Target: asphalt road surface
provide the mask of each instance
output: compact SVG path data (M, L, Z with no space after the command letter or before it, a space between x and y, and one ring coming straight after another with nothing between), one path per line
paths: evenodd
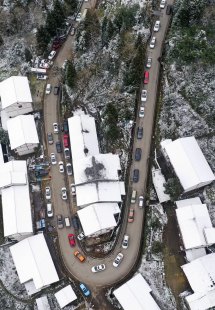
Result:
M137 202L134 206L135 212L135 218L133 223L127 223L127 217L128 209L125 213L125 217L121 229L121 233L113 253L109 254L105 259L94 259L87 257L85 263L80 263L73 255L74 249L70 247L67 237L68 233L74 233L73 228L68 228L58 229L58 234L61 254L68 271L78 280L87 284L93 290L102 286L111 285L121 280L130 273L137 260L142 238L142 229L144 221L144 210L138 208ZM140 169L140 179L138 183L130 183L130 188L137 190L138 196L145 193L148 170L148 160L150 153L150 149L153 132L153 125L160 65L158 59L161 54L162 46L168 26L170 17L166 15L166 9L160 11L164 14L159 18L161 22L161 28L155 35L157 39L156 45L154 49L147 48L148 56L152 57L152 66L149 70L149 84L144 86L148 93L148 98L145 107L145 117L141 119L137 116L134 142L133 159L134 157L134 150L138 147L142 148L142 158L140 162L133 162L131 168L131 176L134 168ZM69 192L69 184L72 183L72 178L60 173L57 165L51 167L51 175L52 201L54 208L54 216L61 213L64 217L73 215L71 196L66 202L61 199L61 188L65 186ZM53 123L59 121L59 107L58 96L54 95L52 90L51 95L46 95L44 101L44 115L45 129L46 133L53 132ZM49 82L53 87L59 84L59 76L54 73L54 67L57 66L61 68L65 59L71 58L73 51L74 41L74 37L69 35L66 41L57 56L54 62L54 66L50 73L49 78ZM53 134L55 141L53 145L48 145L47 152L49 156L53 151L57 156L57 161L64 160L63 154L56 154L55 142L62 139L61 133L59 134ZM124 259L118 268L114 268L112 263L114 259L119 252L124 253ZM106 270L95 274L91 272L91 267L101 263L106 263ZM122 240L125 233L130 236L129 245L128 249L124 250L121 246ZM142 126L144 131L143 139L137 141L136 134L136 130L138 126ZM83 2L82 11L94 3L90 2ZM172 4L174 0L169 0L167 4ZM79 248L78 244L75 249ZM127 208L130 208L128 203Z

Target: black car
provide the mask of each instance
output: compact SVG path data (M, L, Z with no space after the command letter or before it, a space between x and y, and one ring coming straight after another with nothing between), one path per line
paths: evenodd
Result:
M57 215L57 225L59 229L62 229L64 226L63 219L62 215Z
M143 127L138 127L137 130L137 139L142 139L143 135Z
M166 12L167 15L171 15L172 11L173 7L172 9L172 5L167 5Z
M61 153L62 151L62 145L60 141L57 141L56 143L56 147L57 153Z
M74 227L74 229L77 229L78 231L79 227L79 220L77 216L73 216L72 219L71 217L72 223Z
M141 160L141 156L142 152L141 148L136 148L135 153L135 159L136 161L140 161Z
M59 93L59 88L60 87L56 86L54 88L54 95L58 95Z
M53 144L54 140L53 139L53 134L52 133L48 133L47 135L47 139L49 144Z
M69 132L68 123L68 121L66 120L64 120L63 125L64 132L67 133Z
M139 180L139 169L134 169L133 172L133 182L137 183Z

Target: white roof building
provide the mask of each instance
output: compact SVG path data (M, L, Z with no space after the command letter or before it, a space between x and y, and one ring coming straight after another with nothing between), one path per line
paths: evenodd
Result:
M18 161L14 160L3 164L0 167L0 184L2 199L3 220L4 232L4 236L10 237L15 239L20 240L32 234L33 232L32 223L31 206L29 194L29 190L27 174L27 170L26 161Z
M117 203L95 203L97 204L92 204L78 211L77 212L84 232L85 236L89 236L93 237L102 234L106 233L114 228L117 224L116 220L114 216L115 215L120 213L120 211L119 207Z
M195 138L196 137L192 137L180 138L172 142L168 141L165 145L164 140L162 144L161 144L167 154L176 174L177 175L184 190L186 192L202 187L210 183L215 180L215 177L202 152Z
M71 286L72 285L68 285L56 293L55 292L55 296L59 304L61 309L72 302L77 299L77 297Z
M190 310L206 310L210 308L215 307L215 253L206 255L195 260L181 267L185 274L194 293L186 297L185 298Z
M152 169L152 179L154 187L158 197L160 203L162 203L170 200L170 196L169 195L165 193L165 189L164 185L166 182L166 181L161 171L161 169Z
M25 284L28 294L30 295L55 282L60 281L57 273L45 239L43 234L38 234L25 239L14 245L10 247L10 249L13 259L19 277L20 283Z
M51 310L47 297L48 296L43 296L41 297L36 299L36 302L38 310Z
M129 310L133 309L138 310L157 310L161 309L159 307L153 298L151 294L152 291L150 287L141 274L138 274L117 289L113 292L115 296L118 300L124 310Z
M18 116L8 120L7 123L8 132L9 136L10 144L12 150L16 150L17 152L20 156L34 152L35 148L38 146L39 142L37 131L35 123L34 116L32 115L20 115Z

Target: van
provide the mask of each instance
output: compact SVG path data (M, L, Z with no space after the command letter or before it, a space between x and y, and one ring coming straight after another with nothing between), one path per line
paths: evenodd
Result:
M139 203L138 204L139 208L143 208L144 204L144 197L143 196L139 196Z
M137 192L138 191L134 190L133 189L131 199L131 203L135 203L136 202L136 198Z
M49 217L53 217L53 213L52 204L51 203L47 203L47 216Z
M70 221L69 217L65 217L65 225L66 227L70 227L71 225L70 226Z

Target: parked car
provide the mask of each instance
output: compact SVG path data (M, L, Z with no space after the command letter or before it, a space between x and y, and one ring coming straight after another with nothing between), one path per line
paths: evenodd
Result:
M128 218L128 223L132 223L134 220L134 209L132 208L130 208Z
M150 44L150 47L151 49L155 48L156 41L156 37L152 37Z
M76 191L75 184L71 184L70 186L71 188L71 192L72 196L76 196Z
M50 186L46 186L48 187L45 187L45 194L46 200L51 200L51 190Z
M137 130L137 139L142 139L143 135L143 127L138 127Z
M167 5L166 12L167 15L171 15L173 9L172 5Z
M106 267L105 264L99 264L101 265L93 266L91 269L93 273L96 273L102 271L104 271Z
M41 74L37 74L37 80L45 80L49 77L47 75Z
M139 169L134 169L133 172L133 182L137 183L139 180Z
M85 237L85 236L84 232L81 232L81 233L77 235L77 239L80 241L84 239Z
M65 219L65 225L68 229L68 226L70 228L71 227L70 218L69 217L65 217L64 221Z
M85 257L77 250L74 252L74 256L78 258L80 262L84 262L85 261Z
M75 33L75 27L72 27L70 33L70 34L72 37Z
M60 87L56 86L54 88L54 95L58 95L59 93L59 88Z
M64 120L63 125L64 132L67 133L69 132L68 123L68 121L66 120Z
M91 293L87 286L85 284L81 283L79 286L81 290L85 297L86 296L87 297L91 295Z
M76 17L76 21L79 22L81 21L81 13L78 13Z
M166 2L166 0L161 0L160 5L161 10L162 9L165 8Z
M51 144L49 145L53 144L54 140L53 139L53 134L52 133L48 133L47 136L48 144Z
M51 153L50 156L52 166L53 165L57 164L56 158L54 153Z
M69 148L65 148L64 151L65 159L70 159L70 152Z
M123 249L127 249L128 248L129 240L129 236L125 234L123 239L122 246Z
M60 141L57 141L56 143L56 147L57 153L61 153L62 151L62 146Z
M64 134L63 137L63 143L65 148L68 148L69 146L69 135L68 134Z
M150 57L148 57L146 65L147 68L151 68L152 64L152 58Z
M70 246L72 247L76 245L75 236L74 234L68 234L68 238Z
M156 21L154 27L154 32L158 32L160 28L160 21Z
M64 165L62 161L61 161L57 164L59 164L59 171L60 173L64 173Z
M46 87L45 95L46 93L47 95L51 93L51 84L47 84Z
M64 186L61 190L61 196L63 200L67 200L67 191L65 187Z
M79 221L77 216L74 216L71 218L72 222L72 223L74 227L74 229L78 230L79 228Z
M71 163L67 163L66 165L67 175L72 175L72 167Z
M58 134L59 132L59 127L57 123L53 123L53 129L54 133Z
M145 110L144 106L141 106L139 112L139 117L142 118L143 118L145 114Z
M149 82L149 71L145 71L144 74L144 79L143 83L146 84L150 83Z
M141 102L146 102L147 98L147 90L142 90L141 95Z
M48 218L53 217L53 211L52 204L51 203L47 203L47 216L50 217Z
M57 215L57 225L59 229L62 229L64 226L63 219L62 215Z
M56 53L56 51L54 50L52 51L51 51L48 57L49 60L51 60L55 57Z
M139 196L139 203L138 204L139 208L143 208L144 204L144 198L141 194L141 196Z
M113 263L114 268L115 267L118 267L120 263L121 263L124 256L122 253L119 253L115 259Z
M135 153L135 159L136 161L140 161L141 160L142 150L141 148L136 148Z

